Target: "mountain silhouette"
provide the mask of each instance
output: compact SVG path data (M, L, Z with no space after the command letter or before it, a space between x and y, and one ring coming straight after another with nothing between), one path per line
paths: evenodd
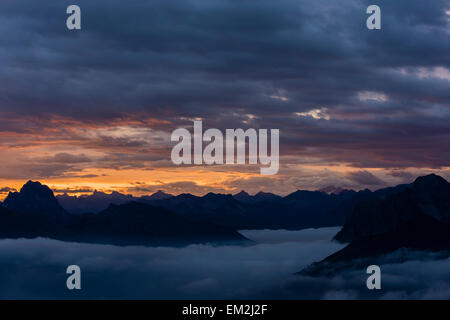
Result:
M373 264L384 255L400 249L405 249L446 252L450 255L450 184L446 180L439 176L433 174L417 178L412 184L398 186L375 194L357 204L341 230L334 238L341 242L350 242L347 246L318 263L313 264L304 271L309 274L319 274L338 267L352 265L352 261L370 257Z
M149 200L141 198L136 200L153 205L164 207L180 214L192 220L209 222L235 229L285 229L294 230L315 227L342 226L354 202L365 194L365 192L344 192L338 195L315 191L298 191L285 197L278 196L273 194L260 192L253 196L244 191L234 195L210 193L201 197L188 194L183 194L162 200Z
M245 191L243 189L242 191L234 195L233 194L233 198L241 202L248 203L254 203L264 201L275 201L280 200L283 198L279 196L272 193L268 193L264 192L261 191L256 194L252 196Z
M391 187L374 192L363 190L358 192L351 190L341 190L339 194L320 191L312 191L300 190L283 197L271 193L259 192L254 195L250 195L246 192L242 191L234 195L226 194L209 193L203 196L197 196L186 193L174 196L161 192L157 192L150 196L134 197L130 195L125 195L115 192L109 195L97 192L93 194L78 197L65 195L57 196L63 207L71 213L97 213L105 209L111 204L122 204L132 201L141 202L171 210L191 220L208 222L237 230L242 229L283 229L296 230L306 228L313 228L335 226L342 226L356 204L362 200L371 197L381 197L391 192Z
M350 190L339 187L338 187L332 185L322 188L319 190L317 191L323 192L329 194L337 194L337 195L341 193L346 191L350 191Z
M174 196L160 190L151 195L139 197L135 197L131 195L119 193L116 190L109 194L95 190L91 195L71 196L65 193L61 195L56 196L62 207L64 207L68 212L77 214L84 213L97 213L104 210L109 207L110 204L114 204L118 205L127 203L131 201L144 201L163 200Z
M45 215L54 219L60 218L68 213L66 212L55 197L51 189L37 181L35 182L30 180L21 188L19 192L10 192L3 203L4 207L12 211L16 211L21 213Z
M147 200L162 200L167 199L173 197L173 195L166 193L160 190L158 190L158 191L149 196L143 196L140 198Z
M269 193L260 191L252 197L259 201L277 201L283 198L279 196L272 193Z
M440 223L448 223L450 220L450 185L445 179L434 174L417 178L411 185L402 185L395 189L389 190L390 194L383 197L375 197L359 203L347 220L342 229L336 236L336 240L343 242L350 242L364 237L377 235L390 232L415 219L423 215L433 218Z
M122 205L111 205L105 210L97 214L73 215L71 221L66 227L67 240L84 242L103 243L109 243L121 245L180 245L188 243L237 243L248 240L236 231L204 222L197 222L189 220L164 208L151 206L144 203L130 202Z
M242 191L234 195L233 194L233 198L237 200L245 203L249 203L254 202L254 200L252 196L245 191L243 189Z
M58 195L56 197L63 208L64 207L68 212L77 214L84 213L97 213L101 211L106 209L111 204L124 204L131 201L135 200L135 197L114 191L109 194L95 190L92 194L88 195L72 196L66 194Z
M19 192L10 193L0 208L0 238L28 238L43 237L67 241L124 245L182 245L194 243L242 243L249 241L235 230L206 222L193 221L167 209L133 201L118 205L111 204L108 208L96 214L91 213L81 214L69 214L62 208L50 189L38 182L28 181ZM97 193L92 196L103 198L104 194Z

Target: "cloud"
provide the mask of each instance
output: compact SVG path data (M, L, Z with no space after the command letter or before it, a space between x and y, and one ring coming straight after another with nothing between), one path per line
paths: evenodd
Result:
M243 231L245 235L257 242L251 246L222 246L194 245L183 248L156 247L151 248L67 243L45 239L23 240L0 240L0 278L1 282L0 295L1 299L71 299L75 298L94 299L314 299L450 299L450 259L446 255L401 249L378 259L362 259L351 267L330 273L330 277L313 277L294 275L312 262L318 261L343 247L330 240L339 228L314 229L291 231L276 230L272 231ZM82 268L82 292L69 292L65 287L67 265L76 264ZM366 266L377 263L381 268L381 290L367 290L366 285Z
M258 297L263 289L283 281L299 268L316 259L320 259L343 246L336 243L330 243L329 239L337 232L337 228L329 228L315 235L311 230L286 232L287 237L283 240L283 231L273 231L277 241L272 241L268 235L271 231L266 231L257 238L258 243L251 246L223 246L193 245L183 248L159 247L155 248L135 247L119 247L104 245L76 244L43 239L27 240L0 240L0 280L2 284L0 291L0 298L37 298L41 299L56 298L138 298L142 299L197 298L219 299L224 298L245 298ZM70 292L65 288L66 278L65 269L72 264L78 264L82 269L82 290L78 292Z
M95 190L89 187L80 187L78 188L51 188L54 193L61 193L72 194L87 193L91 193Z
M348 173L347 176L349 179L361 185L374 186L380 186L385 184L385 182L378 178L373 174L368 171L363 170L361 171L356 171Z
M338 229L335 227L328 227L330 228L309 229L305 229L301 231L273 230L242 230L241 232L245 234L245 236L259 243L263 243L276 244L290 242L302 242L309 243L315 241L320 241L326 239L328 239L329 235L334 233Z
M58 153L50 157L46 157L38 158L34 159L35 161L45 163L73 163L71 164L84 163L91 162L92 160L84 154L78 154L80 155L65 153Z
M4 187L0 188L0 193L3 193L16 192L17 190L13 188L7 187Z
M401 249L396 252L386 255L383 259L367 259L359 261L356 266L335 272L328 278L322 277L314 278L302 276L293 277L277 288L272 293L276 292L284 298L301 298L342 299L383 299L387 300L398 299L442 299L446 300L450 298L450 258L446 255ZM368 290L366 286L367 275L365 268L372 264L378 264L381 269L381 290Z
M79 0L83 13L82 32L69 32L63 22L68 1L41 3L30 0L0 2L1 32L3 36L0 63L4 67L0 76L0 146L5 163L0 178L61 177L71 176L86 168L123 170L128 169L169 168L171 144L167 141L173 128L190 126L193 118L202 118L205 128L281 128L281 175L287 164L301 165L307 162L327 167L344 164L353 169L426 169L445 170L448 166L449 151L441 147L450 141L448 126L450 120L448 78L450 68L448 4L445 0L424 1L418 0L379 1L383 17L381 32L365 29L366 9L370 2L365 0L351 0L340 3L330 0L320 1L262 0L257 3L216 0L184 0L143 2L110 0L107 7L100 1ZM27 161L31 157L46 158L65 153L86 156L91 162L41 164ZM338 173L334 172L320 177L333 181Z

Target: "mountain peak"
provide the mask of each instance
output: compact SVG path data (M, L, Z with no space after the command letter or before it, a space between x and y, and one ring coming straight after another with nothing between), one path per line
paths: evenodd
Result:
M46 185L42 185L39 181L35 181L29 180L21 187L20 192L27 192L33 190L42 190L46 189L50 190Z
M252 203L270 200L276 200L281 199L281 197L272 193L268 193L266 192L260 191L253 196L252 196L248 193L246 191L242 190L242 191L238 193L233 196L236 200L243 202Z
M34 213L54 215L65 213L64 209L60 206L58 201L54 195L52 190L47 186L42 184L38 181L29 180L28 182L23 185L19 192L10 192L4 202L4 206L10 210L25 213Z
M52 190L47 186L40 183L39 181L36 181L28 180L22 187L19 192L16 192L12 193L14 197L14 194L19 194L23 197L31 197L37 199L37 198L42 199L47 199L50 201L57 201L54 195Z
M270 200L274 200L281 199L281 197L275 194L267 192L260 191L253 197L259 201Z
M221 199L232 198L233 196L229 194L225 194L219 193L210 192L208 193L201 198L210 199Z
M447 185L448 183L445 179L438 175L434 174L430 174L425 176L421 176L416 179L413 184L416 187L433 187L441 185Z
M169 196L171 195L161 190L159 190L157 191L156 192L151 195L153 196Z
M344 188L333 186L335 185L331 185L326 187L325 187L318 190L318 191L329 194L334 194L338 195L345 190Z
M172 197L172 195L165 192L161 190L158 190L150 196L149 195L148 199L153 200L164 200Z
M242 190L240 192L234 195L233 194L233 198L239 201L246 202L253 201L252 195L251 197L246 191Z
M272 193L268 193L261 191L260 191L256 194L254 195L257 196L262 196L271 194Z

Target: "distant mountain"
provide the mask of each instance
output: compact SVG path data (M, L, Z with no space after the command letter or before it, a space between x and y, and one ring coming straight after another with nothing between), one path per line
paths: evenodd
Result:
M156 206L161 206L178 213L192 220L209 222L239 230L240 229L287 229L294 230L313 227L341 226L354 202L366 192L344 192L340 195L331 194L315 191L298 191L283 198L274 194L260 192L254 196L242 191L235 195L210 193L202 197L195 196L190 194L183 194L162 200L147 200L142 198L138 200Z
M237 230L246 223L245 209L244 208L245 204L238 201L229 194L221 194L209 193L204 196L200 197L189 194L183 194L162 200L153 200L149 201L141 198L139 201L156 206L164 207L185 217L191 220L198 221L207 222L235 229Z
M253 196L249 195L248 193L243 190L242 191L234 195L233 194L233 198L241 202L248 203L254 203L264 201L275 201L280 200L283 198L280 196L276 195L272 193L266 193L261 191L256 194Z
M272 193L268 193L260 191L252 197L258 201L277 201L282 199L282 197L274 194Z
M9 210L24 213L33 214L38 213L53 218L60 218L67 214L67 213L59 203L50 188L38 182L34 182L30 180L21 188L19 192L10 192L4 201L3 206Z
M252 196L245 191L243 190L238 193L234 195L233 196L234 199L241 202L248 203L254 202L254 200Z
M136 201L143 200L141 201L163 200L174 196L160 190L149 196L135 197L131 195L121 193L114 191L111 193L106 193L95 190L91 195L71 196L65 193L61 195L57 195L56 197L64 209L71 213L77 214L84 213L97 213L104 210L109 207L110 204L118 205L127 203L131 201Z
M319 189L318 191L329 194L337 194L337 195L344 191L348 190L340 187L332 186L333 185Z
M142 196L141 199L148 200L164 200L173 197L173 195L166 193L160 190L159 190L153 194L149 196Z
M315 191L309 191L299 190L285 197L261 191L254 195L242 191L234 195L209 193L204 196L197 196L186 193L175 196L159 191L149 196L135 197L114 192L110 194L96 191L92 195L74 196L62 195L56 196L64 208L71 213L97 213L105 209L111 204L124 204L130 201L135 201L165 208L182 215L191 220L208 222L238 230L243 229L289 229L294 230L313 227L341 226L357 201L371 193L368 189L358 193L352 190L343 190L338 194Z
M427 176L419 177L411 184L380 190L364 200L356 204L352 212L349 216L341 231L336 235L335 239L341 242L350 242L346 247L323 260L307 268L306 272L310 274L316 274L328 269L332 269L341 264L350 264L358 259L372 257L373 263L383 255L401 249L407 249L431 251L441 251L450 253L450 184L446 180L439 176L432 174Z
M89 213L83 214L69 214L61 207L49 188L37 182L28 181L19 192L10 193L4 203L0 208L0 238L27 238L44 237L67 241L114 244L119 245L182 245L194 243L242 243L248 240L235 230L206 222L193 221L167 209L153 206L143 203L134 202L118 205L112 205L98 214ZM104 198L105 194L96 193L95 197Z
M63 207L69 212L78 214L83 213L97 213L101 211L106 209L110 204L124 204L131 201L136 199L131 195L127 195L114 191L109 194L95 190L91 195L72 196L65 194L55 196Z

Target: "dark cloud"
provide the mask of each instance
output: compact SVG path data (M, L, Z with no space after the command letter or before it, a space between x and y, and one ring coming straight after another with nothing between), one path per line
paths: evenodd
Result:
M8 114L8 118L39 117L43 120L38 126L29 128L26 121L20 126L14 121L1 127L16 132L40 132L48 115L90 123L105 123L128 119L138 120L151 117L156 121L140 124L169 133L174 127L190 125L192 117L201 117L207 127L228 128L243 127L280 128L282 155L315 158L326 163L344 163L363 168L447 167L450 156L448 148L441 147L450 142L449 80L450 54L448 0L381 1L377 3L382 9L382 31L370 31L365 28L365 10L371 2L364 0L351 0L344 3L329 0L317 2L293 0L246 2L231 0L186 0L141 2L112 0L107 2L80 0L83 27L79 32L68 31L65 27L67 1L40 3L30 0L4 1L0 4L2 43L0 62L4 68L1 74L0 111ZM149 148L148 140L104 134L92 139L90 147L130 150ZM304 115L312 110L325 110L326 119ZM64 137L78 141L71 132Z
M88 187L80 187L78 188L52 188L52 191L55 193L63 193L70 194L87 193L92 193L94 190L92 188Z
M400 170L394 170L388 173L392 176L398 178L400 178L401 179L403 183L409 183L413 181L414 181L415 178L413 174L409 172Z
M16 192L17 190L13 188L7 187L4 187L0 188L0 193L3 193Z
M71 164L84 163L91 162L92 160L84 154L76 154L62 153L58 153L53 156L34 159L34 160L38 162L49 163L62 163Z
M348 173L347 178L361 185L370 186L378 186L385 185L385 182L378 178L374 175L368 171L354 171L356 172L352 172Z

